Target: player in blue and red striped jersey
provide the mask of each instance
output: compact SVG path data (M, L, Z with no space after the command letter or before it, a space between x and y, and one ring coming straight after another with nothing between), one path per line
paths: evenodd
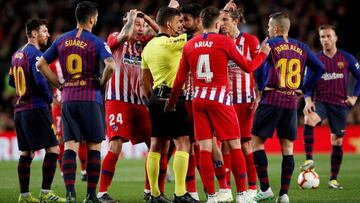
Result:
M66 187L66 197L68 202L76 202L75 190L76 154L78 150L80 141L85 139L87 146L87 196L84 202L98 202L96 195L96 189L99 177L101 161L100 158L101 142L105 139L105 131L103 111L103 100L101 94L101 89L106 83L112 75L115 68L115 63L110 50L105 42L91 33L92 29L95 25L97 21L98 13L96 4L90 2L84 1L77 4L75 12L77 23L77 28L60 36L44 54L39 61L37 66L49 81L56 87L62 89L62 108L63 136L65 148L63 159L63 165L64 179ZM48 63L53 62L58 57L63 71L65 83L60 84L55 75L49 68ZM100 80L100 61L105 62L105 67Z
M307 45L294 39L288 37L288 33L290 28L290 20L287 14L282 12L278 12L270 15L268 32L271 38L268 42L272 50L269 56L260 69L258 68L256 81L260 90L263 90L260 102L255 114L252 130L253 138L253 155L257 173L261 186L260 190L253 200L257 201L261 201L265 199L273 199L274 195L269 185L267 169L268 164L264 146L266 139L272 137L276 128L277 135L280 141L283 157L282 163L281 186L278 202L289 202L288 191L294 167L293 146L293 142L297 137L297 130L296 91L302 88L306 98L309 94L311 89L320 78L324 70L323 65L317 57L310 50ZM304 75L306 65L308 67L305 76Z
M61 176L63 176L62 167L62 162L64 150L64 146L62 132L61 110L61 92L58 88L53 88L53 102L51 106L51 110L52 116L55 126L56 131L56 135L59 145L60 151L58 159L59 168L60 170ZM79 151L78 156L80 160L81 164L81 173L82 177L81 178L82 181L86 181L86 148L86 143L81 143L79 147ZM57 59L54 62L49 65L51 70L54 72L57 77L59 81L63 81L63 75L60 63Z
M195 139L199 141L200 149L200 171L203 177L204 185L208 194L208 202L218 202L215 192L214 181L214 170L212 158L213 140L214 131L219 140L227 142L230 148L231 154L232 169L237 188L237 193L236 202L254 202L246 195L246 172L245 159L241 150L239 126L237 117L232 103L232 99L229 93L228 74L228 70L227 66L230 59L242 67L245 71L250 72L255 70L265 59L270 50L267 44L264 47L253 61L248 61L239 53L233 40L226 36L219 34L221 20L220 11L214 7L208 7L201 11L200 15L204 29L204 33L195 37L185 45L176 79L169 99L165 110L174 110L177 99L182 91L182 87L188 77L189 70L194 80L195 94L192 102L194 119Z
M319 26L319 32L320 40L323 50L316 55L323 63L325 68L325 72L318 83L315 89L313 98L314 102L312 102L312 98L308 97L306 101L306 105L304 109L305 118L304 135L304 140L306 156L306 160L304 164L301 168L303 170L307 170L314 167L313 156L312 158L314 140L313 135L315 126L326 118L328 118L331 131L331 142L332 146L331 163L331 173L330 180L328 183L330 188L340 189L343 187L338 183L337 178L342 160L343 153L342 148L343 137L345 133L348 109L355 104L360 93L360 68L359 64L354 56L343 50L337 49L336 44L337 38L334 26L328 25ZM351 72L357 81L353 89L352 96L349 96L348 91L348 83L349 71Z
M26 202L47 202L50 200L55 200L52 202L65 202L65 199L59 197L51 192L51 186L56 168L56 164L59 153L58 143L56 139L54 125L50 113L49 106L52 102L52 95L46 80L36 68L35 64L42 54L40 50L42 47L46 46L49 35L47 27L47 21L40 19L33 19L26 23L26 32L28 43L14 53L12 57L9 75L9 85L16 88L16 102L14 105L14 118L19 150L21 151L18 166L18 174L20 190L19 203ZM43 178L40 196L40 199L33 198L29 191L30 171L31 162L34 156L34 152L41 149L45 149L46 153L44 158L42 172L43 170Z

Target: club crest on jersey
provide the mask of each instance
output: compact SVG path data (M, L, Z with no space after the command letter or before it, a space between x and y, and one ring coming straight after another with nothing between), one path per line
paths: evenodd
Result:
M135 48L138 53L141 53L142 51L142 43L139 41L138 40L135 44Z
M112 125L114 126L111 126L113 131L116 132L118 131L118 126L116 125Z
M337 65L338 68L343 69L345 66L344 62L338 62Z

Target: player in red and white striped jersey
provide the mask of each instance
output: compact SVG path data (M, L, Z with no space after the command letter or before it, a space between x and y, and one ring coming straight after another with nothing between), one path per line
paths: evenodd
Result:
M110 148L103 162L101 171L100 184L98 196L99 200L109 202L116 202L107 193L108 187L110 186L115 170L116 163L121 152L122 144L130 140L134 145L143 142L149 145L151 129L148 110L141 97L140 87L141 69L141 53L144 47L151 37L144 35L144 27L146 22L157 32L158 28L156 23L150 17L135 9L128 12L125 19L126 23L120 32L115 32L110 34L107 41L116 62L116 68L115 72L107 84L105 94L105 105L107 133L110 143Z
M229 84L230 94L232 95L234 107L239 121L242 150L246 158L248 185L248 192L249 196L254 197L257 191L256 184L256 171L254 163L251 145L251 128L254 115L254 111L256 106L256 98L255 85L253 73L247 73L243 70L237 64L230 60L228 64L229 72ZM245 21L242 8L231 7L233 8L226 10L222 20L223 22L221 28L224 33L234 39L234 41L240 53L249 60L253 60L256 56L258 54L259 42L256 36L239 31L238 24L246 22ZM231 164L229 162L230 153L226 144L223 148L223 154L226 167L230 169ZM226 170L228 171L227 177L230 178L230 170Z

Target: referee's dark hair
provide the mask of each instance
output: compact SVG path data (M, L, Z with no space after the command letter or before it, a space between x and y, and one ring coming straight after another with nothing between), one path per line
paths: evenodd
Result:
M47 25L48 23L49 22L45 19L33 19L29 20L25 25L25 28L26 34L28 38L32 37L32 31L38 31L42 25Z
M166 26L168 22L172 20L175 16L181 16L181 15L180 11L174 8L168 7L161 7L158 12L156 17L156 21L159 26Z
M98 4L87 1L83 1L79 3L78 3L75 10L75 16L78 23L83 24L87 22L90 17L94 16L98 13L97 6L97 5Z

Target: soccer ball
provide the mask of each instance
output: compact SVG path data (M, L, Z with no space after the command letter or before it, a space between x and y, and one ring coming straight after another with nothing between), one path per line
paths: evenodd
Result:
M320 182L319 176L315 171L307 170L309 171L304 171L300 173L298 177L297 182L300 187L300 188L305 189L315 189L319 186Z

